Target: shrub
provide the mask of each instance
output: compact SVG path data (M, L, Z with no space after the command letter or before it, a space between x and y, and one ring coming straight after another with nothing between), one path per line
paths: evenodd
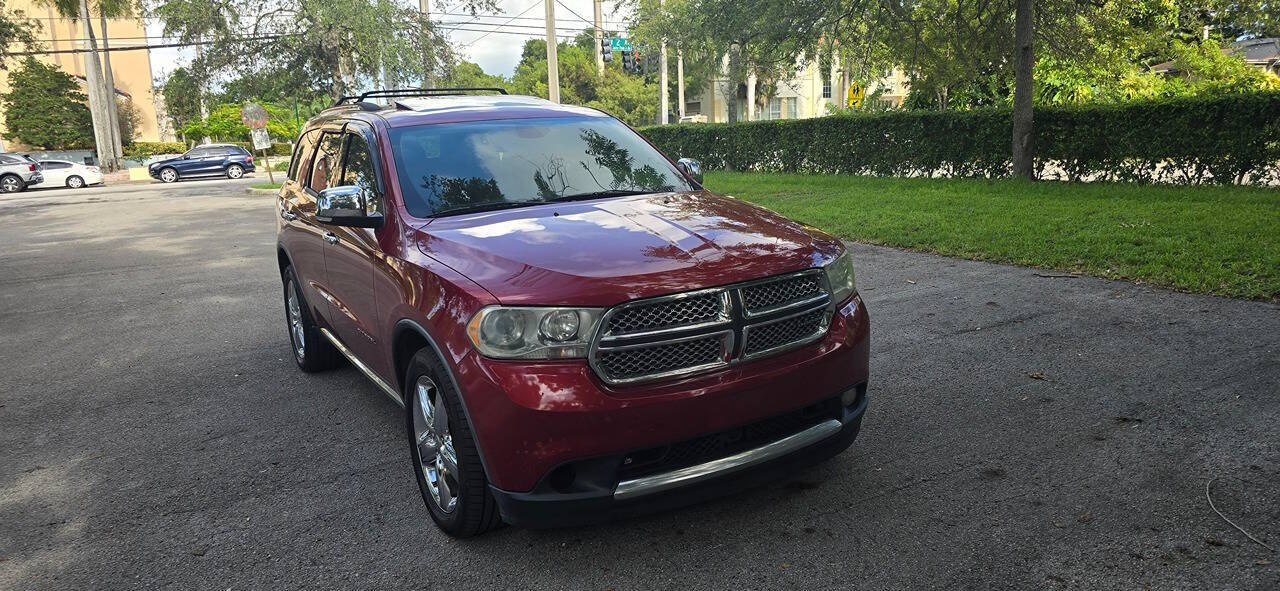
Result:
M123 147L123 154L126 159L135 160L144 160L152 156L163 154L179 154L183 153L188 149L187 145L181 142L134 142Z
M1038 174L1043 178L1183 184L1266 184L1280 181L1280 93L1272 92L1201 98L1182 98L1129 104L1036 109L1035 120ZM808 119L727 124L687 124L644 128L640 130L671 157L696 157L709 169L858 174L880 176L1003 177L1011 174L1011 112L1007 109L985 109L959 112L910 111Z

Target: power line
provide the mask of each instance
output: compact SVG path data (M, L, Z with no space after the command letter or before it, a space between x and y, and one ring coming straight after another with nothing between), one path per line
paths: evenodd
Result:
M591 26L592 29L595 29L595 25L593 21L589 21L577 13L563 2L560 0L556 0L557 4L564 8L579 19Z
M542 2L535 2L519 13L516 16L512 17L491 31L484 34L468 42L463 44L463 47L467 47L472 45L492 33L498 31L498 29L510 23L516 19L522 16L537 6Z

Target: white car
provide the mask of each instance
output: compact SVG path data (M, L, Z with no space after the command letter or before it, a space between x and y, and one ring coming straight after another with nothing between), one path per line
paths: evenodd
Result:
M104 177L99 167L86 165L63 160L42 160L41 163L44 180L40 183L32 186L39 188L49 188L63 186L74 188L79 188L104 182Z

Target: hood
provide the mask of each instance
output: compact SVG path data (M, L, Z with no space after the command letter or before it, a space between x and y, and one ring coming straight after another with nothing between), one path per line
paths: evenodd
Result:
M626 300L739 282L823 265L839 254L842 247L838 240L752 204L702 191L539 205L516 209L438 218L419 227L418 246L427 255L455 269L485 288L504 304L609 306Z

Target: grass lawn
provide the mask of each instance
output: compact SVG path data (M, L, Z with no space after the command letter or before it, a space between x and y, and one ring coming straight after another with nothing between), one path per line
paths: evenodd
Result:
M1188 291L1280 302L1280 190L1237 187L1163 187L1098 183L1080 183L879 178L831 175L707 172L706 183L709 189L763 205L787 216L851 240L909 248L958 257L1086 273L1103 277L1133 280Z
M252 188L257 189L279 189L282 185L278 182L265 182L252 185Z

